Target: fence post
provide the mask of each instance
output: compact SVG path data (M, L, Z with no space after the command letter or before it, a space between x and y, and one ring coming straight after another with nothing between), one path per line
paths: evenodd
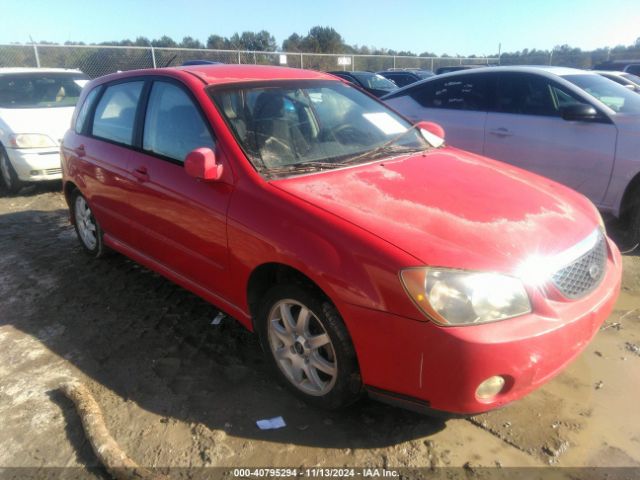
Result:
M434 71L434 59L432 56L431 61L431 66L430 70L433 71Z
M37 68L40 68L40 61L37 46L34 42L33 47L35 56L36 64Z
M237 52L237 56L238 64L241 64L241 54L239 49Z
M396 57L394 54L393 59L393 68L395 71L396 65Z
M355 56L352 55L352 62L351 60L352 67L352 71L355 71Z
M156 62L155 51L153 46L149 47L151 48L152 64L154 69L158 68L157 67Z
M300 67L301 69L304 68L303 59L303 53L300 53Z

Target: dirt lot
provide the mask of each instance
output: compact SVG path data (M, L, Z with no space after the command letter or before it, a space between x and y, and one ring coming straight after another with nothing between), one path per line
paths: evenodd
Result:
M255 339L229 318L217 326L210 325L217 309L157 275L116 254L100 261L85 257L68 222L66 206L55 185L24 190L20 196L0 198L0 474L5 467L89 467L82 474L104 478L71 403L55 390L62 380L76 378L86 383L103 409L109 429L124 450L141 465L158 468L211 466L366 467L425 467L458 466L471 476L478 467L619 466L640 467L640 256L625 254L623 290L614 312L590 346L564 373L530 396L499 411L469 419L437 420L365 400L341 413L328 413L305 406L272 381ZM260 432L255 420L283 415L287 428Z

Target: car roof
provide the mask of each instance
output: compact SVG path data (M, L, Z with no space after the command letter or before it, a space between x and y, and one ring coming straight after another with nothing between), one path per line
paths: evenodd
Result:
M476 68L445 73L425 80L426 81L447 76L472 75L488 72L513 72L547 74L562 76L580 74L595 74L595 72L568 67L527 65L521 66L500 66Z
M150 70L149 72L157 72L165 70L178 70L188 72L198 77L206 83L212 85L250 81L287 80L306 80L323 79L334 80L336 78L321 72L287 67L256 65L238 65L221 64L217 65L196 65L177 67L171 67L166 69Z
M381 71L375 72L380 75L391 74L409 74L411 75L418 76L417 70L383 70L385 71Z
M259 65L218 64L220 65L198 65L167 67L155 69L140 69L113 73L94 79L92 84L96 85L131 77L160 75L176 78L196 78L207 85L220 85L251 82L286 80L324 80L339 81L336 77L320 72L308 70L284 67Z
M366 71L330 71L326 73L337 74L344 74L353 76L358 75L363 75L361 74L368 75L374 75L378 74L376 72Z
M619 76L623 77L626 72L614 70L590 70L590 72L591 72L603 75L612 75Z
M436 75L405 86L382 97L384 99L395 98L404 95L405 92L428 82L433 82L438 81L444 78L458 78L469 75L477 75L489 72L494 73L498 72L507 73L533 73L545 76L551 78L555 76L562 76L579 74L590 75L599 75L595 72L566 67L546 66L495 66L491 67L485 67L461 70Z
M77 69L51 68L37 68L15 67L0 67L0 75L10 74L33 73L84 73Z

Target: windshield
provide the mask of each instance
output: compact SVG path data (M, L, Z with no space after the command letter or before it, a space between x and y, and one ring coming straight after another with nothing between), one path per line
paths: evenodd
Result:
M41 73L9 74L0 76L0 108L36 108L73 107L77 102L82 88L88 81L88 77L79 73L54 73Z
M599 75L569 75L562 77L581 88L589 94L593 96L616 112L623 113L640 114L640 95L630 90L619 84Z
M282 176L366 162L396 153L406 153L420 151L429 147L422 135L405 120L357 89L336 81L273 81L251 86L237 85L210 89L210 95L233 132L238 142L255 168L266 177Z
M364 85L368 88L389 91L395 90L398 88L396 84L381 75L372 73L354 73L353 75Z

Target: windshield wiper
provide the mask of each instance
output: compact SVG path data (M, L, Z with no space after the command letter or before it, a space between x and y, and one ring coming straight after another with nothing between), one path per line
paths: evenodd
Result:
M398 145L394 145L395 143L417 127L417 124L413 124L410 128L392 138L381 145L373 149L346 160L345 163L352 164L363 159L374 159L380 156L387 155L391 153L404 153L421 151L426 150L423 148Z
M319 171L337 168L347 166L347 163L335 162L310 161L308 162L303 162L280 166L271 168L267 167L259 169L259 172L269 176L271 176L288 173L303 173Z

